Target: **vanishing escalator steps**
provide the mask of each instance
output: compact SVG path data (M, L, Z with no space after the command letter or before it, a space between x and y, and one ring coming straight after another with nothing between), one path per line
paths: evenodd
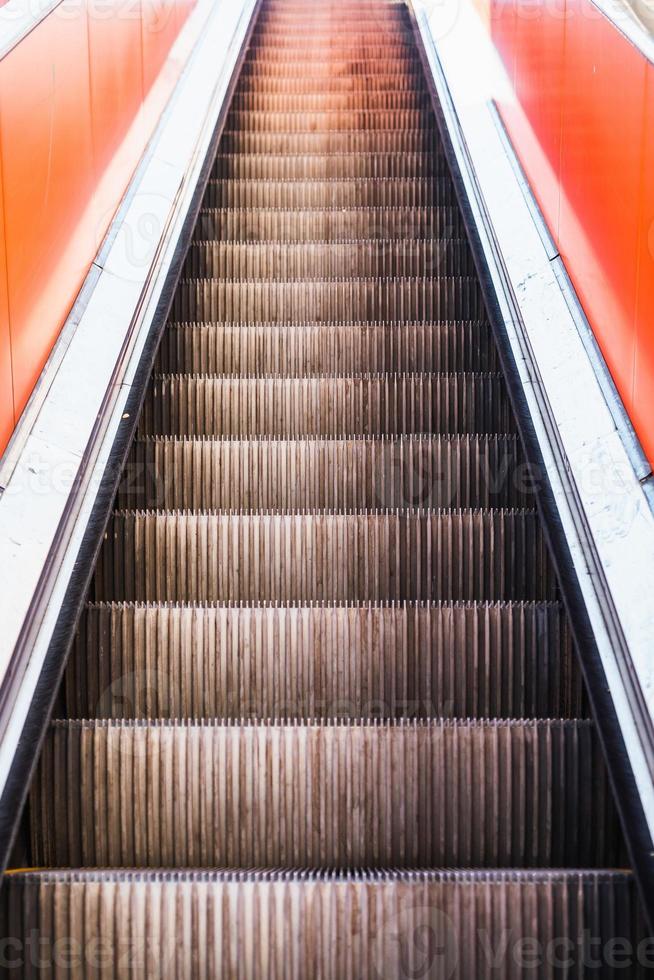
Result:
M11 937L37 936L47 958L62 940L105 951L107 976L121 977L371 980L432 976L477 980L524 978L520 942L537 944L530 977L589 976L587 944L622 939L636 949L645 929L600 747L534 491L540 475L527 464L405 6L383 0L264 0L226 122L72 650L30 796L31 860L44 870L9 875L0 904L0 927ZM590 975L614 976L607 963Z

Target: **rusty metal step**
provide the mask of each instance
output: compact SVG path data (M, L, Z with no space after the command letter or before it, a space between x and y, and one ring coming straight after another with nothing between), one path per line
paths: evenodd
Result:
M486 317L485 306L477 277L453 277L361 278L355 279L253 280L184 279L179 281L171 307L170 318L173 322L294 323L375 322L425 322L448 318L456 320L480 320ZM281 212L268 212L277 216Z
M502 434L517 431L503 378L497 374L460 374L420 374L329 376L304 378L167 375L154 376L146 395L139 431L141 435L203 435L292 437L318 435L341 437L359 435L397 435L419 433Z
M23 952L30 942L46 965L60 960L64 948L75 966L97 961L101 951L103 970L110 976L151 977L182 978L237 977L241 980L282 980L319 977L329 980L388 980L419 975L460 980L524 980L526 962L532 980L552 980L552 958L571 979L589 975L587 964L591 958L595 978L615 977L615 949L632 980L648 977L647 950L651 949L632 874L620 871L365 871L308 873L281 870L272 872L43 871L10 875L0 903L0 928ZM11 954L22 965L27 955L14 949Z
M332 110L344 111L379 110L388 111L426 109L430 107L430 96L425 90L417 89L413 91L384 91L341 92L341 93L318 91L311 93L271 93L247 91L237 91L232 101L232 108L238 110L273 112L305 112Z
M221 279L269 279L290 280L294 279L362 277L369 278L444 276L475 276L475 265L467 239L388 239L336 242L223 242L217 241L195 242L190 246L183 269L183 277L190 279L210 278Z
M267 76L263 75L240 77L235 92L282 93L330 93L353 92L426 91L424 79L421 75L412 75L404 76L374 73L365 75L341 75L318 79L314 77L290 76ZM434 145L434 152L439 152L439 145Z
M355 178L316 180L273 180L269 179L227 180L213 179L208 182L203 200L203 208L260 208L279 209L344 208L387 208L453 205L456 201L454 186L448 174L429 178L386 178L364 179Z
M598 741L590 721L517 721L237 722L54 721L46 738L31 794L33 854L40 867L239 868L372 868L407 867L510 868L615 866L622 857L618 822Z
M453 373L459 371L495 372L500 368L497 350L489 323L470 321L459 321L450 323L376 324L371 323L294 325L177 323L169 325L163 334L155 362L155 373L198 373L252 376L264 374L297 377L313 375L402 372L433 373Z
M200 211L194 235L195 241L217 240L239 242L312 242L381 241L419 239L459 239L465 235L463 220L457 206L445 206L431 208L323 209L304 210L260 209L204 209Z
M430 109L384 110L334 110L302 112L272 112L231 110L227 118L226 127L230 130L237 130L244 133L276 133L280 134L301 133L314 131L325 132L341 132L361 130L368 132L405 131L409 132L420 129L425 135L436 128L435 119Z
M279 606L256 605L94 604L85 608L66 671L62 715L72 718L220 718L224 719L369 718L476 718L582 717L589 712L565 614L557 603L380 604Z
M352 130L346 131L291 133L251 132L225 130L220 146L223 153L239 153L299 155L317 153L412 153L429 151L431 145L435 140L435 133L421 130L379 131L368 132Z
M108 527L96 567L92 598L101 601L270 601L289 602L332 601L551 600L557 597L556 579L536 512L530 510L416 511L295 512L215 512L117 511Z
M534 507L534 474L525 461L516 436L427 436L391 438L313 439L294 440L270 439L241 440L212 438L186 439L162 437L135 440L118 492L117 505L121 508L168 509L266 510L440 508Z
M291 155L233 154L220 153L216 156L212 173L215 179L280 179L379 178L428 177L443 172L445 168L444 156L438 154L416 153L338 153Z

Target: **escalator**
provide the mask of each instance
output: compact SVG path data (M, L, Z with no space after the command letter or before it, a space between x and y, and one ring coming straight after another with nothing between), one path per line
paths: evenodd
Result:
M605 949L617 937L636 950L645 927L608 778L518 430L406 7L382 0L263 0L154 366L139 423L30 793L27 866L7 874L1 899L2 934L16 940L9 966L22 975L314 978L640 976L642 967L615 971Z

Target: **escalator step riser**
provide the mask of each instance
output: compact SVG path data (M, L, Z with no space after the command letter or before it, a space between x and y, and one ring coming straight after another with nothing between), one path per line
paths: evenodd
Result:
M325 718L511 718L582 717L588 710L563 608L553 604L256 607L95 605L85 608L65 676L65 715L72 718Z
M311 78L316 81L342 76L380 74L399 77L409 80L422 79L421 63L417 57L410 58L399 54L394 57L348 59L344 58L318 61L313 59L299 60L289 54L284 61L268 57L255 57L243 63L242 78L250 77L255 81L261 78L272 78L297 77Z
M422 240L404 240L333 242L308 242L300 244L285 242L195 242L190 246L184 266L183 277L191 279L210 278L235 279L279 279L344 278L348 275L357 278L421 277L425 276L472 277L475 273L474 261L467 241L459 239Z
M240 153L300 155L314 153L377 153L400 152L405 153L428 152L436 137L433 132L418 130L414 131L370 132L353 131L337 132L276 133L262 133L225 130L219 147L223 153Z
M497 371L499 361L493 336L489 324L466 321L458 323L421 324L250 325L218 324L193 324L171 325L164 332L155 363L155 371L162 373L200 373L249 376L261 374L301 377L314 374L344 374L348 373Z
M533 480L516 438L419 437L399 439L309 440L257 440L253 441L152 439L135 441L118 493L116 506L129 509L252 510L328 510L431 508L518 508L534 506Z
M455 189L448 176L429 179L391 179L381 180L339 179L305 181L237 180L210 180L203 196L203 208L336 208L353 208L357 207L376 208L418 207L452 205L456 202Z
M357 93L349 92L338 93L318 92L303 94L269 94L254 92L236 92L232 102L232 108L238 110L270 112L310 112L330 110L349 111L383 110L388 111L426 109L430 107L430 100L427 92L420 90L406 92L373 92L365 91Z
M139 427L140 435L235 436L246 437L262 435L293 438L301 436L396 435L421 433L478 434L513 433L516 428L504 381L500 375L419 375L294 378L242 378L180 375L155 376L147 392Z
M415 47L405 38L381 38L374 35L344 35L340 38L331 37L327 32L306 35L294 44L277 43L274 34L265 33L253 41L249 48L248 59L250 63L283 63L294 64L300 59L305 62L308 58L313 58L321 64L335 60L339 62L348 59L367 62L381 60L385 62L397 60L411 64L415 54Z
M171 306L170 317L171 322L287 323L384 322L431 322L442 319L465 320L481 320L487 317L480 285L475 277L427 278L400 279L354 279L275 281L180 280Z
M246 133L277 133L282 134L301 133L313 131L328 132L343 132L353 130L362 130L367 132L406 131L421 130L425 133L436 128L435 119L431 110L337 110L305 112L265 112L232 110L229 114L225 125L228 130L236 130Z
M426 91L424 79L421 75L402 76L375 73L366 75L342 76L318 79L310 77L249 76L240 78L235 92L280 93L346 93L399 92ZM433 146L433 153L443 152L440 143Z
M2 935L14 937L22 950L31 941L45 964L61 961L63 949L88 977L86 965L101 959L105 976L139 979L158 977L192 980L227 977L243 980L283 980L319 977L323 980L375 980L428 975L450 980L497 980L499 969L504 980L525 980L524 962L529 962L529 980L552 980L552 956L569 961L564 974L571 980L589 976L588 955L601 964L591 971L596 980L615 978L613 949L637 950L648 934L639 906L636 887L631 875L618 872L484 873L436 872L304 875L289 873L66 873L43 872L9 877L0 908ZM629 969L630 980L648 977L647 966ZM36 978L37 970L27 968L22 975ZM625 941L614 947L615 936ZM592 955L587 945L593 936Z
M267 156L252 154L218 154L211 175L216 179L337 179L352 178L361 179L414 178L423 178L445 172L444 158L436 154L413 153L409 154L387 153L351 154L308 154L296 156Z
M392 512L339 514L314 512L290 514L120 511L114 514L100 552L93 585L93 599L100 601L302 601L554 600L557 595L556 579L535 511Z
M621 856L618 826L600 746L589 721L310 723L197 723L61 722L51 724L31 794L33 847L38 866L70 867L233 868L546 867L615 865Z
M246 243L279 242L310 242L381 241L415 239L461 239L465 233L461 215L453 205L432 208L360 209L319 209L304 211L264 209L202 209L193 235L196 243L216 240Z

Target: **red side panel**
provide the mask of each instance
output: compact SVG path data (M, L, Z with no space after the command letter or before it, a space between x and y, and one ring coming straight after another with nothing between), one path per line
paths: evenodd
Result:
M0 447L6 445L12 433L15 421L14 410L10 336L7 294L7 278L6 259L4 243L4 206L2 196L0 192ZM2 181L1 162L0 160L0 190Z
M22 411L87 271L96 237L93 210L88 206L94 192L86 12L75 0L67 0L30 33L0 64L0 122L4 193L8 291L16 415Z
M512 21L508 20L506 0L492 0L492 41L501 55L515 95L499 107L510 136L564 260L622 398L650 460L654 462L654 239L651 229L654 218L654 70L637 48L588 0L517 0Z
M647 65L647 73L644 124L644 142L640 181L641 190L640 201L638 248L638 279L636 301L635 354L632 417L650 461L654 461L654 65Z

